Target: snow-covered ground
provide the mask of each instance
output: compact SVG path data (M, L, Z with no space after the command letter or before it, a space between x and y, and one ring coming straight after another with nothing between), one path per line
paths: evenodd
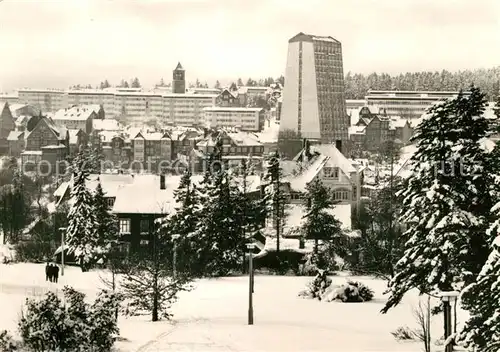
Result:
M183 293L173 309L175 315L173 323L165 322L152 323L148 321L150 317L119 318L122 340L117 342L116 346L120 352L137 351L147 352L158 351L362 351L395 351L400 352L421 351L422 345L418 342L397 342L390 332L403 325L416 327L413 310L419 300L415 294L408 295L402 304L385 315L379 313L385 301L382 293L386 286L385 282L366 277L357 278L376 291L374 301L365 303L329 303L299 298L297 294L311 278L303 277L257 276L255 280L254 307L254 326L247 326L248 292L248 277L235 277L196 281L194 291ZM60 290L66 283L80 290L92 298L102 284L99 276L104 274L98 271L83 273L77 268L67 267L58 284L45 282L43 264L20 264L0 265L0 329L16 330L16 324L25 298L39 296L48 290ZM441 335L442 317L438 316L433 319L434 329L433 340ZM333 276L334 283L343 283L346 278L341 276Z

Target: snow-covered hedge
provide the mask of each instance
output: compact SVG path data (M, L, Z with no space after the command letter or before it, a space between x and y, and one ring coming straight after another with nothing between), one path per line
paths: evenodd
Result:
M373 299L374 293L369 287L358 281L348 281L342 285L336 285L332 284L332 280L327 276L326 272L322 270L318 270L316 277L307 285L307 288L299 293L299 297L310 298L316 299L328 302L336 301L347 302L365 302Z

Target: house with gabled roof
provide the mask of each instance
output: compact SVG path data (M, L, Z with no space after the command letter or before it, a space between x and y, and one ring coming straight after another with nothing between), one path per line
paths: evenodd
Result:
M218 95L216 99L216 105L223 107L245 107L247 102L247 97L245 93L241 93L237 90L231 90L225 87Z
M362 170L358 168L349 160L332 144L326 144L310 145L308 140L304 140L302 149L293 160L280 162L283 175L280 190L289 197L289 204L285 212L286 218L283 225L282 234L286 237L294 237L293 230L302 223L306 212L304 206L304 195L307 189L307 185L318 179L331 191L332 199L337 204L328 211L339 219L346 230L351 230L351 213L356 208L361 196ZM273 185L263 182L264 192L272 191ZM268 228L273 227L275 223L271 215L266 222Z
M27 166L27 169L36 169L38 163L43 161L44 167L51 170L51 172L55 172L58 164L64 160L69 152L69 133L67 129L60 126L56 126L50 118L46 117L39 117L35 126L31 130L24 133L24 139L25 145L24 150L21 154L21 160L23 164Z
M61 109L56 112L52 117L52 119L57 126L63 126L69 129L81 129L88 135L92 134L93 124L93 120L98 118L98 113L100 109L100 105L90 105L88 106L74 106L70 108Z
M0 102L0 155L7 154L9 149L8 144L8 137L11 131L15 130L15 122L13 117L9 106L10 106L8 102Z
M15 130L10 132L7 138L8 144L8 150L9 148L8 154L11 156L19 157L21 153L24 148L24 131Z
M140 131L131 138L131 143L133 158L133 165L130 166L135 170L139 169L146 170L150 172L157 172L162 162L167 167L172 159L172 140L170 134L167 132L154 132Z

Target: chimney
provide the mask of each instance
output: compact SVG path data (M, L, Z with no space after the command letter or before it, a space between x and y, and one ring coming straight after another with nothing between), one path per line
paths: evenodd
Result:
M160 174L160 190L164 190L166 189L165 182L165 176L164 174Z
M335 145L338 150L342 153L342 140L336 140L336 141Z

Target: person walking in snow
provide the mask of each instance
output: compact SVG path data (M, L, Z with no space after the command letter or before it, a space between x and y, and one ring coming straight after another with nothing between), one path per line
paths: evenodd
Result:
M54 277L55 272L53 263L50 263L49 266L49 280L50 282L54 282L54 281L55 275Z
M49 281L50 277L50 264L51 263L47 262L45 267L46 281Z
M59 270L59 266L56 264L54 267L54 282L57 283L58 281Z

